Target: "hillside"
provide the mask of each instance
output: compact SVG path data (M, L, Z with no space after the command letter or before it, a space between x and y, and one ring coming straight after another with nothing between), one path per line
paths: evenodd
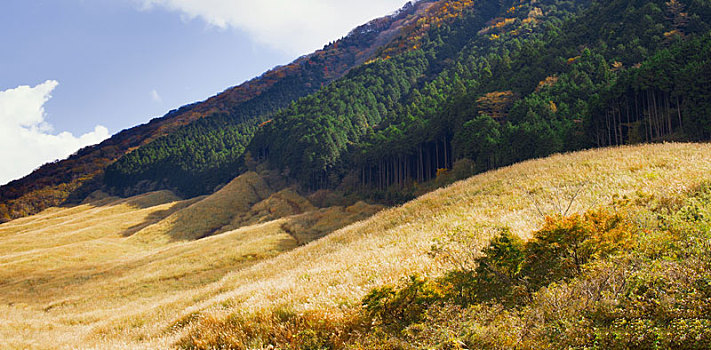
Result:
M187 196L193 196L211 193L216 188L249 169L249 163L261 157L258 151L248 149L253 142L253 135L279 118L277 114L256 109L251 111L253 120L245 122L241 112L217 114L189 125L168 137L160 139L125 156L107 168L103 187L108 191L121 195L134 194L157 189L169 189ZM370 47L358 46L353 68L365 65L377 65L378 59L389 59L391 55L405 54L418 44L426 32L445 28L474 5L471 1L440 1L410 2L394 15L375 20L363 26L354 29L346 38L327 46L327 50L342 51L348 45L353 46L353 40L362 37L373 38L374 42ZM345 99L337 103L339 110L323 111L313 111L313 120L337 113L345 113ZM365 95L359 93L347 98L348 102L353 104L349 109L363 111L358 105ZM331 60L329 53L318 52L303 59L318 62ZM397 82L385 74L385 82L375 83L371 88L375 93L377 84L392 86L397 90ZM323 72L330 72L333 68L329 64ZM323 105L332 106L331 101L323 101ZM397 79L403 72L394 72ZM294 103L300 105L306 102L298 100ZM357 71L351 75L360 76ZM373 96L368 96L369 100L374 100ZM329 89L325 87L318 91Z
M69 208L52 208L34 216L15 220L0 227L0 263L3 267L0 277L0 307L13 314L2 320L7 322L0 332L4 347L38 348L55 347L54 340L65 339L64 346L83 344L81 333L121 314L126 315L140 309L151 308L162 300L177 299L181 295L217 282L227 274L304 245L348 224L371 216L384 208L360 202L349 206L317 208L310 201L287 189L274 193L266 182L257 173L246 173L213 195L184 201L168 191L153 192L125 199L96 192L83 204ZM43 332L50 326L58 332Z
M44 166L32 175L0 188L0 221L35 212L49 205L78 202L98 188L113 195L126 196L167 189L184 198L210 194L239 175L265 164L284 176L304 194L325 188L387 204L401 203L424 191L420 186L446 174L458 178L552 153L604 146L668 141L703 141L711 139L709 94L711 7L708 2L696 0L619 0L606 2L586 0L496 1L440 0L408 4L401 11L354 29L349 35L317 52L202 102L169 113L166 117L121 133L101 145L83 150L68 160Z
M405 28L418 20L429 6L430 0L425 0L414 6L410 4L394 15L374 20L353 30L349 35L289 64L275 68L258 77L227 90L202 102L198 102L172 111L143 125L122 131L98 145L87 147L64 160L46 164L27 176L0 187L0 222L36 213L48 207L66 203L77 204L92 192L102 187L105 169L117 160L138 149L161 149L183 138L201 136L200 145L207 145L207 149L196 150L180 140L181 148L167 156L141 159L141 153L134 154L139 158L133 164L140 165L143 173L132 178L131 187L118 192L124 195L143 193L168 188L176 189L182 186L161 183L161 174L172 171L183 177L186 182L195 181L196 176L206 179L216 171L200 171L201 164L190 163L193 159L207 157L212 166L226 166L229 172L207 180L206 187L196 191L185 191L191 196L210 193L219 184L227 183L238 174L234 170L234 165L248 141L241 134L250 135L250 131L278 110L295 100L316 91L374 56L380 48L394 41ZM217 142L210 140L208 129L238 132ZM198 174L185 174L189 170ZM186 161L191 168L185 169Z
M357 28L341 40L214 97L129 130L0 188L0 273L0 347L31 349L55 348L310 349L711 348L711 156L711 72L711 2L704 0L423 0Z
M377 199L435 178L440 171L454 170L456 161L469 160L479 172L537 157L585 148L668 140L708 140L709 68L711 6L705 1L550 1L484 1L475 3L451 23L425 34L419 46L402 54L355 69L344 78L282 111L273 122L258 130L249 148L253 155L290 174L311 188L344 188L356 191L370 190ZM616 28L620 35L609 35L608 28Z
M301 218L297 215L247 226L200 240L142 240L141 231L208 198L184 202L164 191L127 199L108 197L73 208L51 209L32 217L15 220L0 227L2 272L0 334L7 348L33 348L86 346L100 348L170 348L179 344L203 348L247 340L254 348L283 340L287 333L272 333L279 327L294 334L319 329L298 315L325 317L335 327L359 309L360 300L374 287L395 283L412 274L436 277L451 266L431 255L433 244L449 237L468 237L466 249L482 249L499 227L508 227L513 234L526 239L545 222L542 214L553 215L572 202L570 213L584 212L595 206L606 206L617 198L674 198L711 179L711 147L706 144L667 144L613 148L561 155L530 161L477 176L424 196L402 206L385 211L302 246L283 229L285 223ZM260 331L249 324L256 319L266 327Z
M307 192L322 189L336 190L393 205L422 192L418 186L450 172L459 177L554 153L614 145L669 141L703 141L709 139L709 68L711 5L702 1L589 1L585 0L499 1L448 1L427 2L422 18L403 28L401 35L382 48L373 58L349 71L345 76L268 117L261 124L231 128L221 123L192 125L193 130L136 151L109 167L103 186L113 193L126 194L165 188L190 196L206 194L257 164L267 164ZM221 157L229 152L234 162L223 162ZM619 35L611 35L607 28L614 28Z

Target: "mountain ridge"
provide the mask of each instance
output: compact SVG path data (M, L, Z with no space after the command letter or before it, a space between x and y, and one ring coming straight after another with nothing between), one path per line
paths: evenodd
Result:
M258 164L265 164L283 174L303 191L335 190L390 204L413 198L421 183L445 183L447 176L460 177L551 153L627 143L709 139L711 135L707 120L711 107L706 98L709 75L692 73L711 70L703 54L708 51L711 6L699 0L662 1L617 0L609 2L582 0L502 1L441 0L420 2L404 7L408 12L371 21L321 50L273 71L211 99L204 105L191 105L173 115L175 130L144 144L120 145L103 158L95 156L96 164L79 164L76 174L67 174L66 168L34 181L29 178L11 193L6 185L0 192L2 199L18 197L26 188L41 187L21 200L0 202L0 218L7 219L68 198L67 203L76 203L99 188L112 194L125 196L167 188L184 197L207 195ZM237 101L266 86L266 91L243 103ZM623 37L612 36L603 27L620 28ZM363 43L353 39L353 35L368 37ZM280 75L295 70L297 77ZM380 34L387 44L377 42Z

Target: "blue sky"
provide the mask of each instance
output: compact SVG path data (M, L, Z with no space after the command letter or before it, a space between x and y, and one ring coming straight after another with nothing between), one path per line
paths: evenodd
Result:
M290 61L348 33L350 29L371 19L393 12L404 4L405 0L251 0L1 0L0 5L0 29L4 33L0 44L0 184L24 175L45 162L63 158L83 146L95 143L123 129L146 122L184 104L202 100L260 74L270 68Z

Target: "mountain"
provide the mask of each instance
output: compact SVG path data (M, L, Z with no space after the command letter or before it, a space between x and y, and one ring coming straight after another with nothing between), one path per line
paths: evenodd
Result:
M210 193L239 174L249 170L244 161L253 161L256 155L244 152L253 141L253 137L258 129L267 125L277 116L274 112L254 111L252 119L240 117L248 106L241 106L238 110L214 115L187 126L178 132L129 154L107 168L104 186L107 191L121 195L134 194L157 189L168 189L189 197ZM407 5L395 15L373 21L356 29L340 44L330 45L336 49L356 38L363 36L372 37L376 32L375 45L358 52L359 63L370 65L379 57L387 58L398 53L407 51L418 43L425 32L445 26L471 6L472 2L433 1ZM319 53L307 59L320 61L325 56ZM352 96L358 99L362 96ZM268 98L264 103L270 103Z
M479 1L448 25L429 31L418 47L397 56L354 69L344 78L282 111L271 123L259 129L249 148L252 154L299 179L302 183L315 189L351 185L358 191L369 188L378 191L407 188L409 184L432 180L440 172L455 169L458 160L471 160L477 172L549 154L600 146L669 140L709 140L708 63L710 6L705 2L625 1L561 1L511 2Z
M439 183L532 158L592 147L677 140L707 140L711 135L708 95L709 5L702 1L518 1L440 1L420 1L389 17L376 20L354 30L349 36L293 63L166 118L175 128L157 126L158 133L123 145L108 155L85 157L73 167L53 165L1 190L5 215L13 218L62 201L77 202L97 188L122 197L166 188L186 198L212 193L238 175L265 164L285 175L304 192L326 189L390 204L407 200Z
M51 166L3 189L6 207L17 217L68 198L71 203L0 224L0 338L8 348L369 349L711 348L711 184L711 2L704 0L441 0L416 2L397 13L362 26L337 43L200 104L190 105Z
M678 140L706 140L710 138L708 98L709 5L701 1L522 1L440 1L429 3L424 15L377 55L331 84L248 126L229 127L228 117L190 126L190 132L179 133L124 157L107 170L104 186L115 194L140 193L145 182L147 191L164 188L189 196L209 193L235 176L263 162L298 183L304 191L337 190L390 204L413 198L423 184L437 180L438 174L460 177L552 153L602 146Z
M392 42L407 27L420 19L431 5L431 1L426 0L407 5L395 14L374 20L353 30L349 35L287 65L275 68L258 77L201 102L182 107L146 124L122 131L100 144L82 149L67 159L46 164L27 176L0 187L0 222L36 213L46 208L67 203L78 203L93 191L101 187L106 168L126 155L146 147L161 148L160 144L172 142L166 136L177 133L194 136L196 130L203 131L205 126L223 128L226 122L238 130L246 130L260 123L271 114L295 100L318 90L374 56L380 48ZM225 147L240 147L241 138L231 138L218 152L226 153L219 159L210 161L221 164L234 162L233 150L225 150ZM161 157L149 161L163 165L176 158ZM152 180L155 176L147 165L148 180ZM220 178L223 184L235 177L233 172L229 178ZM201 152L214 153L212 148ZM154 188L154 184L143 188ZM192 128L186 126L196 123Z

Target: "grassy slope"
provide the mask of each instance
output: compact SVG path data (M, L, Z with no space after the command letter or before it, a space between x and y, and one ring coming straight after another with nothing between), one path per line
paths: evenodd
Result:
M288 309L296 311L325 309L336 314L359 300L372 287L396 281L412 273L436 274L442 269L427 256L434 238L456 229L481 232L481 246L489 241L487 226L505 225L525 236L542 224L542 214L564 210L575 193L572 211L582 211L593 205L607 203L616 195L638 192L661 193L681 191L703 179L711 179L711 144L663 144L588 151L526 162L471 178L355 224L294 250L298 242L283 230L299 217L289 217L232 231L197 241L153 241L146 243L123 236L148 223L156 223L189 203L176 201L165 193L149 194L143 205L108 199L99 206L86 205L67 209L52 209L41 214L0 226L0 315L0 336L10 347L39 348L82 345L102 348L169 347L184 331L197 327L210 327L212 319L219 320L232 314Z
M261 177L253 172L248 172L236 178L212 195L193 204L184 210L175 213L158 223L147 227L136 234L132 239L143 242L163 243L170 240L197 239L209 235L230 223L235 215L249 211L253 205L268 197L271 193L271 189Z

